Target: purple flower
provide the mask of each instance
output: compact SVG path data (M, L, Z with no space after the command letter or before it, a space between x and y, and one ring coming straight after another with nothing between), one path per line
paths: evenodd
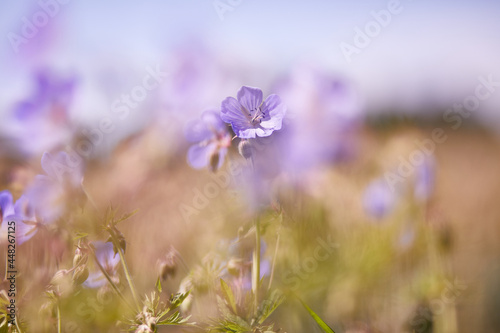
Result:
M214 110L208 110L201 115L201 119L188 123L185 132L187 140L191 142L197 142L188 149L187 160L192 168L200 169L208 166L214 172L222 166L228 148L231 144L231 138L224 123L221 119L218 112Z
M391 213L395 206L397 199L396 193L391 190L387 183L384 179L376 179L369 184L365 191L363 198L363 205L366 212L373 217L380 219L386 216Z
M228 96L222 103L221 108L221 117L224 122L230 123L236 135L241 138L245 139L270 136L276 130L280 130L282 126L282 121L287 109L276 94L269 95L264 102L261 89L244 86L237 92L237 99Z
M334 163L351 158L355 154L357 143L357 132L361 119L361 112L362 106L355 89L350 83L340 78L328 75L309 66L297 66L287 78L277 82L275 88L288 107L287 114L285 120L286 128L279 134L283 134L281 145L283 166L286 170L296 173L300 173L325 164Z
M433 191L434 187L435 180L435 159L431 156L425 158L422 164L418 165L415 171L415 183L414 194L416 199L423 201L427 200L431 195Z
M0 223L2 223L5 218L6 217L13 214L14 212L13 198L11 193L9 191L5 190L1 192L0 193Z
M35 88L32 94L28 97L14 105L12 112L6 118L5 124L7 125L4 131L6 135L14 139L17 143L20 150L28 154L37 154L44 150L50 149L66 141L71 138L69 114L69 109L72 102L76 84L75 78L63 79L54 75L48 71L43 71L36 74L35 81Z
M16 244L20 245L30 239L36 232L36 227L37 223L33 211L29 205L26 196L21 196L14 205L12 194L8 191L2 191L0 194L0 220L1 226L0 233L1 235L0 240L7 240L9 222L15 222L15 228Z
M34 181L28 188L25 193L28 199L31 204L39 222L43 224L52 223L64 213L65 208L66 198L74 198L73 194L70 190L79 189L83 180L83 174L82 170L77 164L76 168L72 163L69 156L66 152L59 152L53 155L47 152L42 156L41 163L42 167L47 175L37 175Z
M116 275L118 266L120 260L119 256L115 256L113 249L113 244L109 242L96 241L92 243L95 249L96 257L100 264L109 275L112 278ZM95 266L91 271L88 278L84 283L84 285L90 288L98 288L104 286L107 282L106 278L100 269L96 264Z

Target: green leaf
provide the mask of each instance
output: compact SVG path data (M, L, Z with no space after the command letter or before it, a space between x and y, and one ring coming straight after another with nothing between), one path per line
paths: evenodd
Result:
M274 290L271 294L269 298L261 303L257 317L258 324L262 324L276 309L285 299L285 297L280 291L276 290Z
M161 281L161 277L158 277L157 281L156 282L155 286L159 293L163 292L162 291Z
M220 314L220 321L214 329L221 332L251 332L251 325L244 320L244 319L233 313L231 311L227 306L226 302L217 294L217 302Z
M309 313L311 316L318 324L322 329L324 332L329 333L335 333L318 315L301 300L299 298L299 300Z
M77 232L75 237L72 239L75 241L83 238L88 236L90 234L83 232Z
M116 225L121 222L128 219L134 215L138 212L138 209L137 209L133 211L132 212L123 214L121 217L116 220L114 220L112 221L112 225ZM114 219L114 216L113 217Z
M230 286L222 279L220 279L221 283L221 287L224 294L226 300L229 304L231 307L231 308L235 314L237 313L237 309L235 300L234 295L232 291Z
M188 292L184 293L178 293L171 295L170 300L170 305L169 309L172 310L180 306L182 303L188 296L190 292L189 290Z

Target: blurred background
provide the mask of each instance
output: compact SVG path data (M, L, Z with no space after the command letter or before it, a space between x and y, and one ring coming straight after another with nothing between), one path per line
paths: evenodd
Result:
M219 185L217 195L196 203L208 184L217 183L217 174L191 168L185 157L191 143L185 139L186 128L207 109L220 108L221 101L244 85L262 88L265 97L277 92L288 108L282 131L262 150L264 182L272 184L281 210L282 227L269 227L266 256L274 257L275 233L280 233L282 252L278 251L276 284L299 293L338 332L499 332L500 324L496 316L500 308L500 209L497 202L500 192L500 37L500 3L496 1L278 1L238 0L132 1L26 0L0 3L0 127L0 186L18 199L44 170L40 162L44 152L65 151L75 157L82 174L87 207L102 213L110 204L124 211L140 210L121 230L128 241L127 256L142 294L155 284L155 263L173 244L191 269L210 251L214 251L246 229L250 219L248 198L238 195L238 185ZM79 229L104 240L93 213L69 213L73 206L64 213L72 216L54 230L40 232L18 250L20 271L34 279L19 278L26 313L35 313L43 302L42 291L52 275L73 256L71 238ZM306 316L286 319L300 310L288 303L276 313L275 322L287 332L312 332L317 328ZM111 322L97 314L83 316L74 304L65 310L66 321L96 331L108 331ZM289 273L303 266L328 234L336 245L330 256L305 273ZM180 270L166 289L175 292L188 272ZM221 172L241 159L233 146ZM194 317L212 315L200 305ZM73 193L64 200L78 197Z

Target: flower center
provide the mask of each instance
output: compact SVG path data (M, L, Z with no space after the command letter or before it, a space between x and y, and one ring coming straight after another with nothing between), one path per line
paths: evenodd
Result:
M266 116L265 112L262 110L261 106L260 106L255 109L250 111L248 115L249 120L252 125L255 126L260 124L261 122Z

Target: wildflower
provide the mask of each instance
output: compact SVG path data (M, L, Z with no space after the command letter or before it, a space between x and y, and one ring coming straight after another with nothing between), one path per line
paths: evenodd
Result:
M14 212L13 199L12 195L9 191L5 190L1 192L0 193L0 223L2 223L5 218L6 217L13 214Z
M386 182L382 179L376 179L369 184L364 193L363 200L363 205L366 212L373 217L380 219L386 216L391 212L394 207L396 203L396 194L391 190Z
M221 108L221 118L225 123L230 123L236 135L241 138L245 139L270 136L276 130L280 130L282 126L282 121L286 111L286 107L281 101L280 97L275 94L269 95L263 102L263 94L261 89L244 86L237 92L237 99L228 96L222 103Z
M81 184L83 180L82 169L71 167L70 156L65 152L60 152L54 155L46 152L42 155L41 163L42 167L46 174L36 176L34 181L28 188L25 194L31 204L38 219L41 224L48 224L53 222L59 218L64 212L66 207L66 198L71 197L75 197L72 191L81 189Z
M187 159L190 166L196 169L200 169L208 166L211 171L215 171L222 166L228 148L231 144L231 138L224 123L221 119L217 111L213 110L208 110L203 113L200 120L193 121L186 126L186 138L191 142L196 142L196 144L192 145L188 151Z
M36 232L36 227L37 223L33 211L30 206L26 197L22 195L14 204L12 194L8 191L2 191L0 194L0 217L2 240L7 239L8 227L8 222L15 222L16 243L20 245L30 239Z
M280 149L282 166L285 170L300 173L325 164L336 163L349 158L354 154L357 143L357 130L361 121L362 104L353 86L343 79L328 75L316 69L301 65L295 68L289 77L276 84L276 89L288 107L287 116L286 130L282 131L282 142L276 142L282 145Z
M71 137L71 132L68 125L70 124L68 115L68 111L72 103L77 81L74 77L66 78L58 77L48 71L42 71L35 74L35 87L34 91L30 96L19 102L14 106L11 114L7 115L7 125L5 132L19 143L18 149L28 154L36 154L44 150L53 148L67 140Z
M250 159L252 156L252 146L249 140L241 140L238 146L238 151L242 157L243 157L246 159Z
M434 187L435 169L435 161L432 156L425 158L422 164L418 165L415 171L415 185L414 192L415 198L422 201L426 201L431 195Z
M120 261L119 256L115 256L112 243L106 242L97 241L92 243L93 244L98 262L111 277L115 277L117 272L118 265ZM88 277L84 283L84 285L90 288L98 288L104 286L107 282L106 278L102 272L98 267L94 267L94 269L90 272Z

